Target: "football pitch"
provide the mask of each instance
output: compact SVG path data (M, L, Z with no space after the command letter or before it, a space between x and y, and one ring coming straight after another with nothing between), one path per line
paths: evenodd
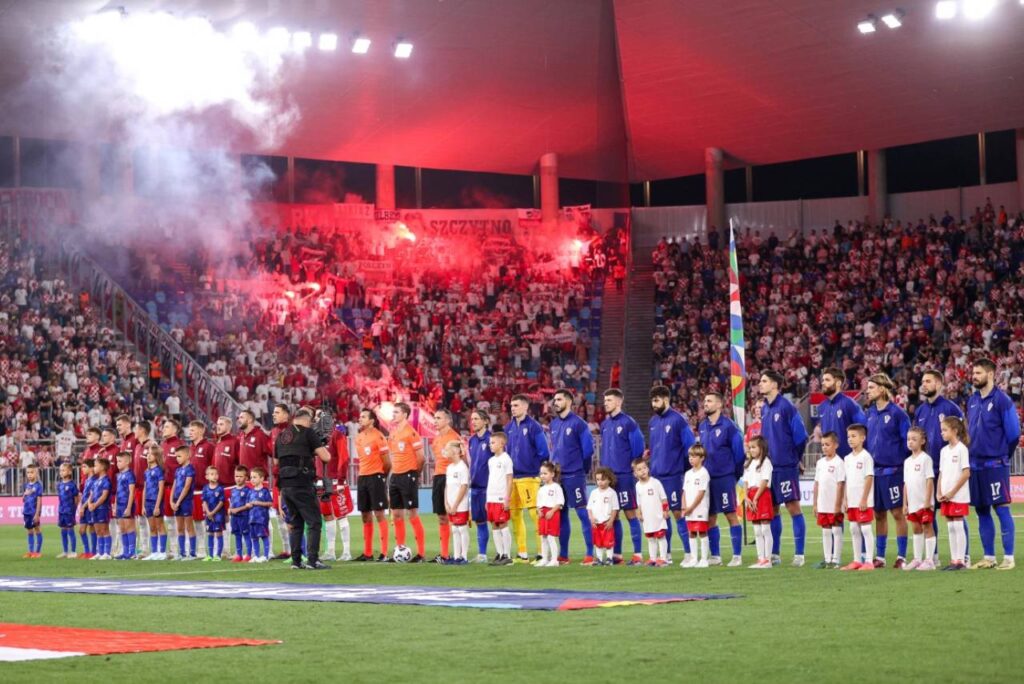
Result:
M807 567L755 571L744 568L695 569L567 566L555 568L336 563L330 572L296 572L277 561L266 565L58 560L60 538L56 527L45 527L44 559L24 560L24 531L17 527L0 527L0 576L336 584L717 594L739 594L737 599L559 612L337 603L8 592L0 592L0 622L277 640L283 644L263 647L101 656L0 664L0 681L7 683L73 677L75 681L202 681L212 676L261 681L480 681L678 681L695 678L705 681L1015 681L1024 666L1020 640L1024 632L1024 568L1011 571L847 573L812 569L822 556L819 528L808 524ZM424 516L430 558L437 552L436 525L433 516ZM980 557L976 518L970 517L972 556ZM785 517L784 561L793 556L790 523ZM361 551L361 526L353 520L353 553ZM574 519L574 555L578 562L582 545ZM940 531L940 555L948 556L944 530ZM895 559L895 538L889 537L889 563ZM1024 537L1024 519L1018 519L1018 547ZM753 563L753 546L746 546L744 560ZM728 534L724 534L722 555L728 560ZM843 558L849 560L851 543L846 538ZM1024 516L1024 505L1017 505L1014 514Z

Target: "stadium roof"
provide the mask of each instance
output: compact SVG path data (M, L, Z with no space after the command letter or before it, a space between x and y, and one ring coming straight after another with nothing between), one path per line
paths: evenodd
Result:
M722 147L733 164L762 164L1024 126L1024 5L1003 1L986 20L937 21L932 1L904 2L903 27L861 36L855 25L867 16L895 9L895 0L731 0L727 2L663 0L310 0L305 2L224 0L202 2L70 0L60 3L23 0L0 10L0 87L4 93L27 75L40 49L29 30L122 3L131 12L156 9L205 15L223 27L245 18L263 29L273 25L336 31L342 40L338 52L307 60L307 68L288 85L302 112L302 122L278 150L260 150L315 158L513 173L532 173L542 152L558 151L562 176L608 180L648 180L703 172L703 148ZM45 115L0 124L0 133L47 135ZM347 50L347 39L358 29L375 40L369 55L356 55ZM391 42L401 35L416 46L411 60L398 60L390 56Z

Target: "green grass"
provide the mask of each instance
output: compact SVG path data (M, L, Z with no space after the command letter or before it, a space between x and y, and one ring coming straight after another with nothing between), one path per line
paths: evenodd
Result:
M354 604L17 593L0 593L0 622L8 622L282 640L284 644L258 648L123 655L0 665L0 682L43 681L70 674L76 681L203 681L215 670L231 678L254 675L261 681L324 681L339 676L345 681L556 681L628 679L635 681L700 678L705 681L921 681L1010 681L1020 666L1020 616L1024 608L1023 572L904 573L891 570L854 574L785 567L765 571L725 568L702 570L627 568L442 567L338 563L331 572L293 573L277 562L264 566L70 561L54 559L60 544L57 528L47 528L44 559L23 560L24 534L20 528L3 526L0 530L0 575L370 584L656 592L738 593L743 597L734 600L561 612L510 611ZM820 532L808 526L808 565L821 558ZM436 552L436 523L425 515L430 557ZM792 551L788 519L783 550L786 560ZM353 548L359 553L361 526L353 525ZM979 552L976 520L972 520L972 550ZM944 533L939 544L943 557L948 553ZM890 537L889 560L895 557L895 541ZM728 559L728 534L722 549ZM753 546L743 550L750 562Z

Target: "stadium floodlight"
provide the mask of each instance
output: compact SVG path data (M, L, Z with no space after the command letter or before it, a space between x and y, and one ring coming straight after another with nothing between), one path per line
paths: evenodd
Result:
M270 29L267 33L267 38L270 46L279 51L283 51L287 49L290 41L290 33L285 27L277 27Z
M395 44L394 57L402 59L406 59L410 57L413 49L412 43L400 41Z
M294 33L292 36L292 44L294 49L301 52L311 47L313 43L311 34L307 31L300 31Z
M904 14L901 10L896 10L887 14L886 14L881 17L881 21L890 29L895 29L901 26L902 24L901 20Z
M857 28L861 34L868 34L876 31L876 19L870 14L867 19L858 23Z
M319 35L318 46L321 51L333 51L337 49L338 38L336 34L330 33L324 33Z
M957 13L957 2L954 0L941 0L936 5L936 18L940 20L946 20L954 18Z
M352 47L352 52L358 54L366 54L371 46L371 39L362 36L358 36L353 40Z
M979 20L984 18L990 14L997 4L997 0L964 0L963 5L964 16L970 20Z

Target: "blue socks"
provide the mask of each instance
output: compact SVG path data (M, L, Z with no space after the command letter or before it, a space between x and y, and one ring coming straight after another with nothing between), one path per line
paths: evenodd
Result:
M72 543L74 539L74 531L66 528L61 528L61 537L62 547L63 553L67 554Z
M568 513L563 510L560 516L559 539L559 556L562 558L568 558L569 552L569 546L571 531Z
M979 533L983 548L983 552L986 557L995 557L995 526L990 506L978 506L976 508L979 524Z
M720 531L717 525L708 529L709 550L711 556L716 558L720 556L720 538L721 536Z
M617 516L613 524L614 542L613 554L617 556L621 556L623 543L623 526L620 518Z
M80 532L81 539L83 548L83 553L87 554L90 553L89 536L87 532Z
M215 554L214 548L215 544L215 538L212 534L208 534L206 541L207 543L207 553L208 557L212 558Z
M581 524L582 535L585 543L586 551L587 556L593 557L594 553L594 549L592 533L592 527L587 510L586 508L577 508L576 511Z
M486 524L477 524L477 532L478 554L481 555L486 555L489 541L489 531Z
M876 552L875 554L876 558L885 559L886 555L887 541L887 534L876 534Z
M95 554L99 554L97 543L98 545L98 536L94 528L89 532L91 553Z
M631 537L635 554L641 554L643 533L641 521L635 517L629 520Z
M677 532L682 542L684 553L688 554L691 553L690 540L685 518L681 518L676 521L676 526Z
M241 533L236 531L232 535L234 539L235 551L235 556L242 556L246 555L243 548L243 537Z
M159 553L166 553L167 548L168 534L161 534L159 542Z
M782 520L780 515L776 514L770 522L770 529L773 535L772 554L776 556L780 555L782 530L783 530Z
M1001 538L1005 556L1013 556L1014 552L1015 532L1015 525L1010 506L1002 505L995 508L1000 524Z
M806 525L804 515L802 513L792 516L792 520L795 546L795 554L799 556L804 556L806 531Z
M733 557L739 557L742 553L742 542L743 530L741 525L735 525L730 527L730 534L732 545Z
M186 556L185 549L185 542L186 536L183 534L178 534L177 538L178 540L178 557L180 558Z
M244 537L245 551L244 556L252 557L253 553L253 541L252 537L247 534Z
M908 536L897 536L897 541L898 557L906 559L907 550Z
M197 537L193 536L189 538L189 544L190 556L194 558L197 554Z

